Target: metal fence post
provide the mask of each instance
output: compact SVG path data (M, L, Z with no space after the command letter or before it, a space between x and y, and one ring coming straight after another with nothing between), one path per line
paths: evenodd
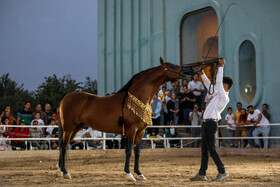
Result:
M106 150L106 140L105 137L106 139L106 134L107 133L103 132L103 150Z

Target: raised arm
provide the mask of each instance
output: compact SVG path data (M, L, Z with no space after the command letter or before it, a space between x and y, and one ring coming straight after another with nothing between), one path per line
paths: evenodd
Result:
M223 67L225 63L224 59L221 59L219 63L219 66L216 78L216 84L218 92L218 94L222 99L226 99L227 97L226 98L226 93L223 86Z
M209 89L210 83L211 83L206 75L202 69L202 73L203 73L201 76L202 79L206 88Z

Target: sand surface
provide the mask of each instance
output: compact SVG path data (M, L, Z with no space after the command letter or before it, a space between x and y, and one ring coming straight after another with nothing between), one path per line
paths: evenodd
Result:
M0 186L126 186L130 185L137 186L280 186L280 159L267 157L221 156L230 177L224 181L218 182L211 181L217 174L217 170L211 158L207 172L208 182L193 182L188 179L196 174L199 168L200 162L200 158L181 155L169 154L153 154L149 155L147 153L140 158L140 166L141 172L145 175L148 180L144 182L140 181L134 182L130 182L125 179L125 175L123 171L124 163L124 155L109 156L99 155L92 156L88 155L69 155L67 161L67 168L72 177L70 181L56 175L56 171L57 155L45 156L13 157L1 157L0 162ZM133 166L134 160L132 156L131 165L131 171L133 171Z

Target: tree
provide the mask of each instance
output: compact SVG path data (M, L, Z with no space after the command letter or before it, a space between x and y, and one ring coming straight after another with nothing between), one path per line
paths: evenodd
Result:
M15 81L12 81L9 77L9 73L5 74L3 74L0 79L0 103L1 113L5 106L7 105L11 106L11 113L15 118L17 113L17 112L22 110L26 101L28 101L32 102L34 99L32 92L28 92L28 91L23 89L23 84L19 86L18 85Z
M90 93L95 94L97 94L97 81L95 80L92 81L90 78L91 77L86 77L86 82L85 80L84 85L81 90L81 91Z
M56 111L56 108L59 107L60 102L64 96L68 93L78 91L80 91L82 83L72 79L70 75L66 75L62 77L64 78L59 78L54 74L53 76L45 77L45 81L40 85L38 87L36 91L35 92L35 98L36 103L33 104L35 104L40 103L43 107L46 103L50 103L52 107L52 111Z

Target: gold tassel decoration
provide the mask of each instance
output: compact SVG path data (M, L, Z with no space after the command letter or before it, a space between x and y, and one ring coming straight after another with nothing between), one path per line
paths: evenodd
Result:
M152 121L151 117L152 115L152 111L151 106L147 106L141 101L129 92L128 93L129 97L128 100L127 107L144 122L148 125L151 125L152 127Z

